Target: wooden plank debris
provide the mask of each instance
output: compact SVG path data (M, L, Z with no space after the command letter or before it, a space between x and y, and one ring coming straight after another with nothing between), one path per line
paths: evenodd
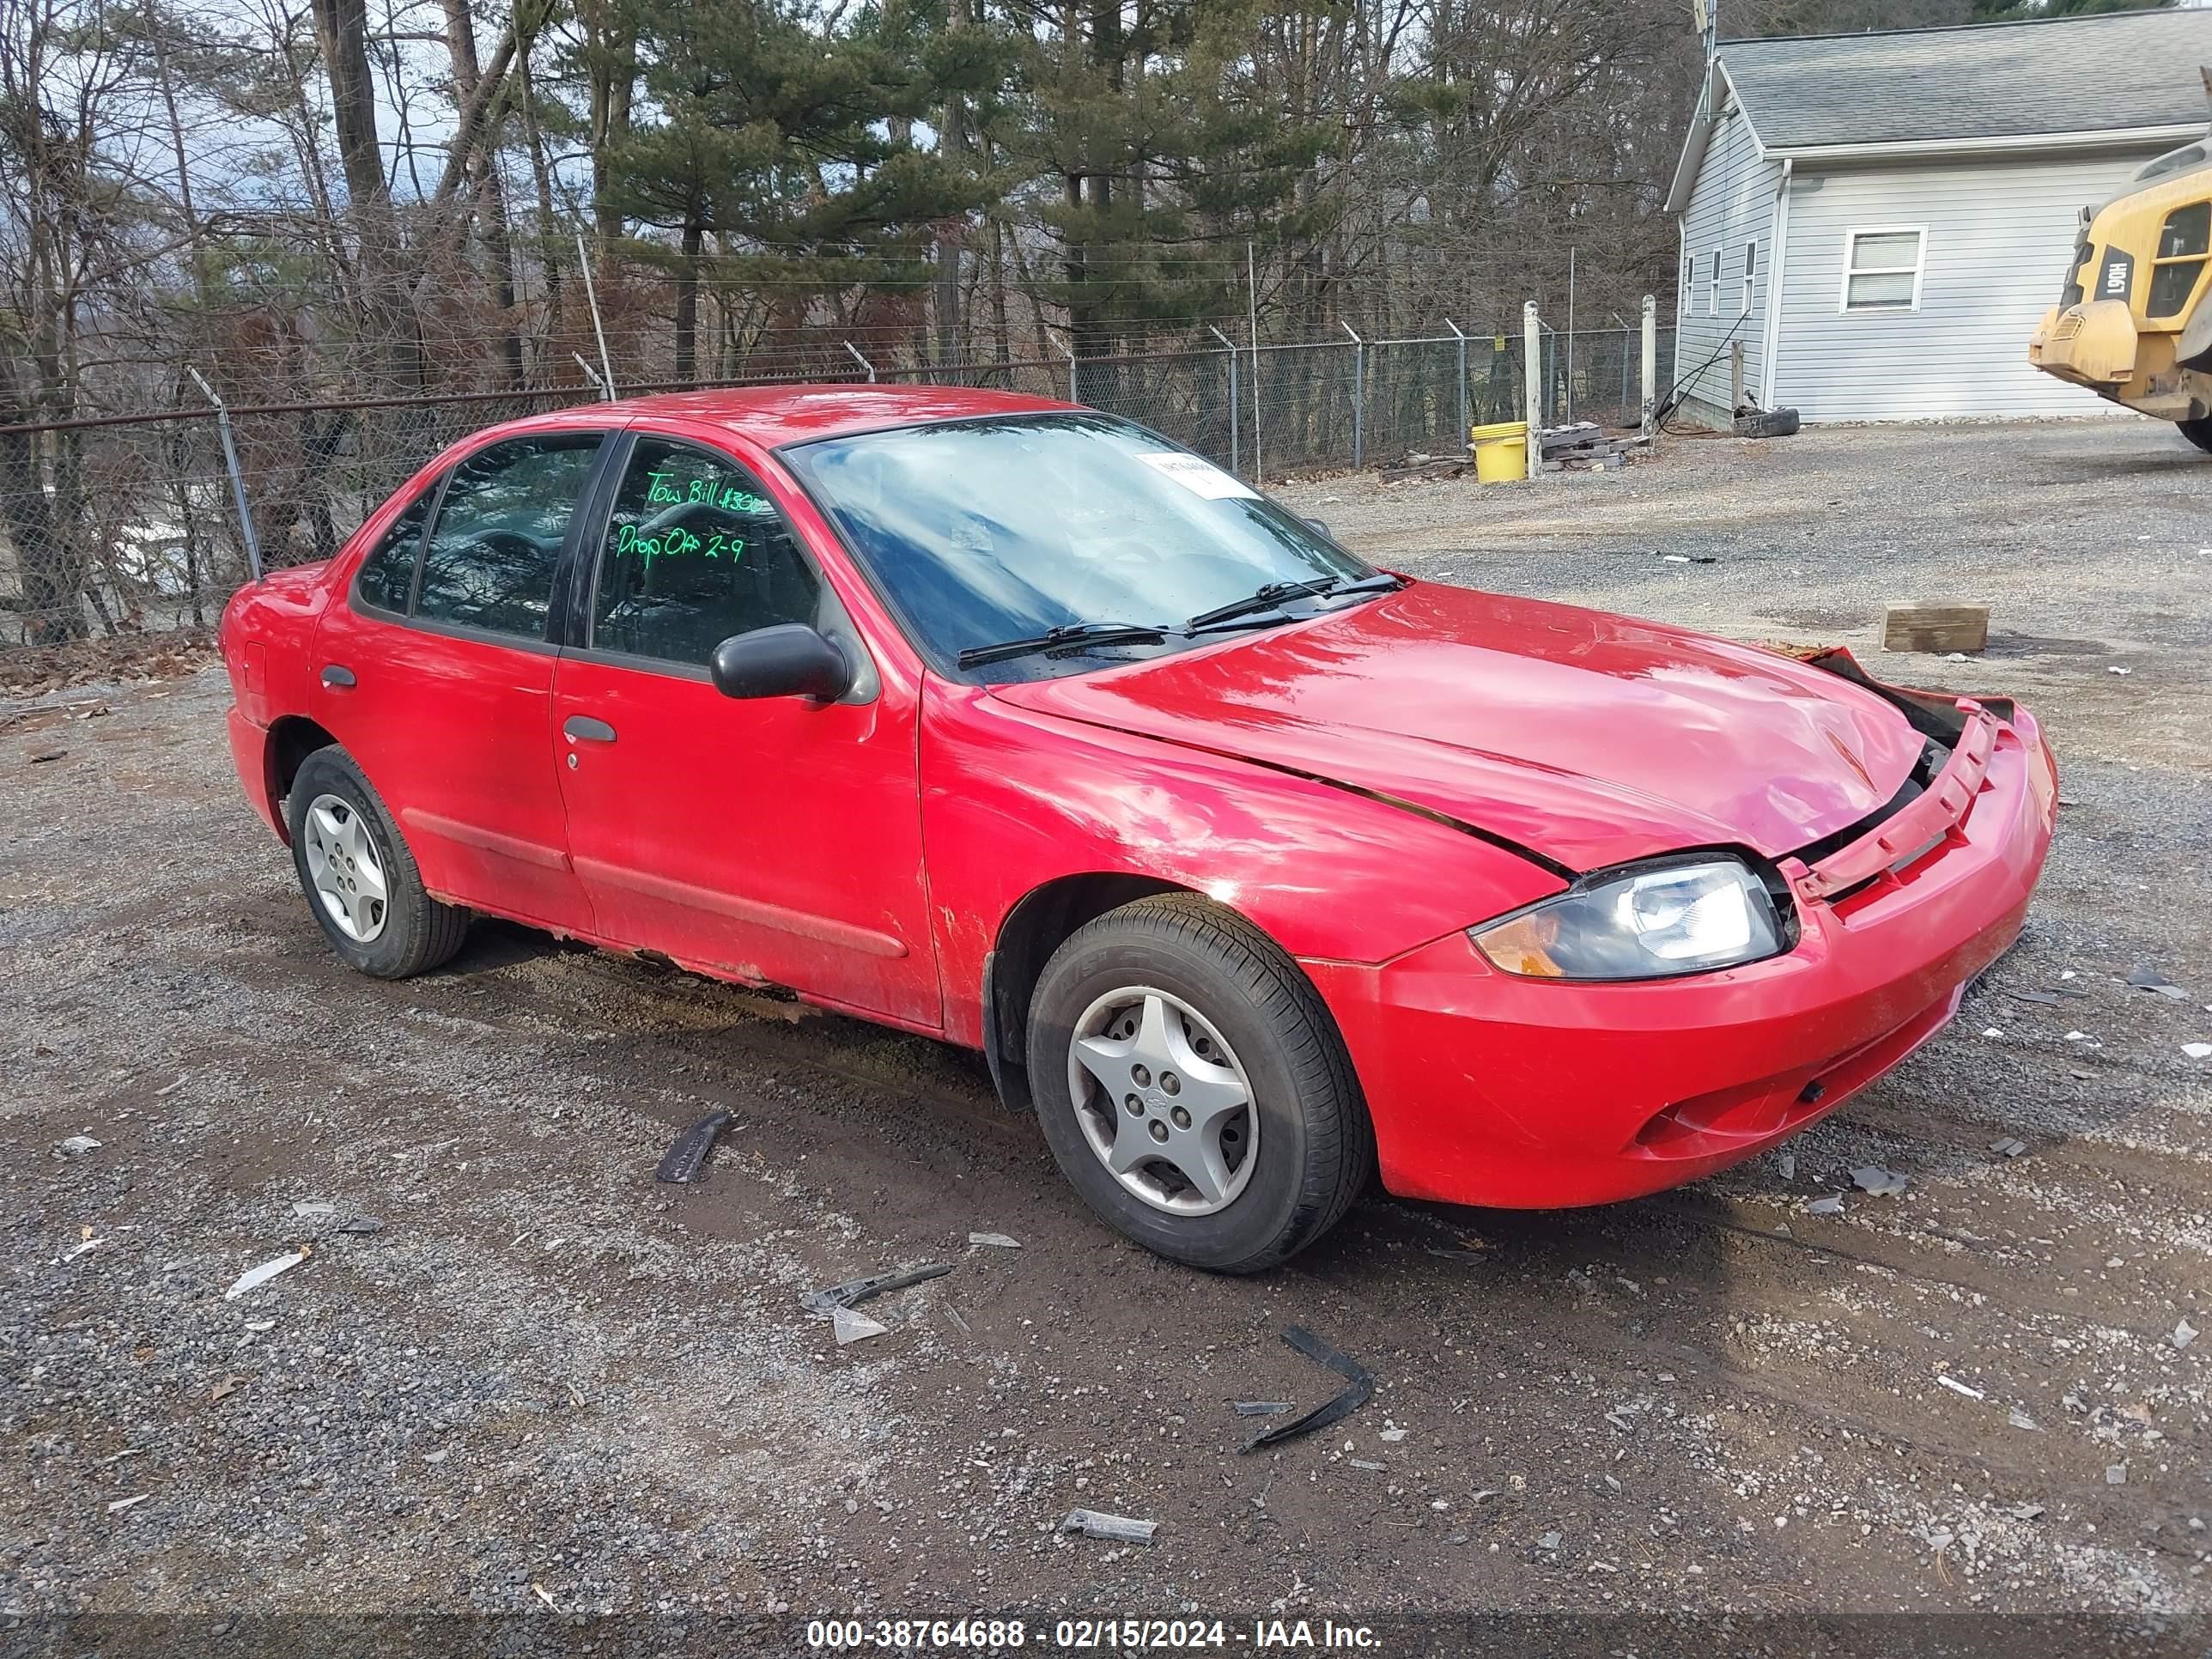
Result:
M1595 422L1583 422L1542 429L1540 435L1541 468L1548 472L1566 470L1605 470L1624 466L1628 460L1650 453L1651 439L1639 434L1609 434Z
M1889 605L1886 611L1882 644L1887 651L1938 653L1983 652L1986 647L1990 612L1989 606L1961 604L1904 604Z
M1379 471L1379 480L1388 484L1413 479L1449 479L1462 477L1472 465L1467 455L1437 457L1415 453L1396 465L1382 467Z

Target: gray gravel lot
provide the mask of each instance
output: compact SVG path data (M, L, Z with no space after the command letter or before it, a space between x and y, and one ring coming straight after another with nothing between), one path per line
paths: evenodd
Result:
M1373 559L1419 575L1605 606L1748 639L1848 642L1890 678L2021 694L2053 734L2068 806L2029 933L1929 1049L1774 1158L1680 1193L1597 1211L1534 1215L1367 1201L1326 1244L1267 1279L1216 1280L1160 1263L1100 1230L1063 1188L1033 1127L1000 1113L969 1055L490 924L448 970L397 987L349 976L328 952L229 772L220 673L0 703L0 1612L705 1611L773 1620L833 1612L1887 1611L2083 1611L2154 1625L2207 1615L2210 1335L2177 1347L2178 1322L2212 1329L2212 1066L2181 1048L2211 1038L2212 462L2147 422L1822 432L1775 444L1683 440L1645 465L1507 488L1324 478L1284 491ZM1322 1399L1332 1383L1278 1339L1304 1322L1376 1371L1376 1399L1334 1431L1245 1457L1230 1398ZM1885 600L1986 598L1996 618L1984 660L1890 658L1875 645ZM954 1273L872 1306L894 1334L841 1350L794 1300L806 1286L937 1257ZM656 1188L651 1167L676 1130L715 1105L738 1120L697 1189ZM1062 1537L1053 1528L1075 1505L1160 1521L1151 1548ZM1908 1192L1808 1212L1868 1161L1910 1175ZM240 1272L304 1243L309 1259L261 1290L224 1299ZM2148 961L2187 990L2179 1001L2124 984ZM971 1229L1014 1235L1018 1250L969 1247Z

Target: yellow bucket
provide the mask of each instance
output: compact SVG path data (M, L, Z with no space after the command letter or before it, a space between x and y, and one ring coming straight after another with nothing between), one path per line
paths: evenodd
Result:
M1474 426L1469 434L1479 481L1488 483L1522 480L1527 477L1527 450L1528 424L1524 420Z

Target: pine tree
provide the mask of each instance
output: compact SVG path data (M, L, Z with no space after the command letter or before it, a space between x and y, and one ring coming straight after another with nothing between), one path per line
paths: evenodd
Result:
M1192 0L1138 8L1133 24L1117 0L1105 0L1087 12L1072 7L1060 14L1057 33L1030 38L1024 63L1028 126L1016 141L1028 170L1053 179L1058 189L1035 198L1032 213L1060 249L1060 276L1038 283L1038 298L1065 307L1079 356L1107 356L1123 348L1133 328L1176 325L1236 311L1246 240L1268 247L1310 237L1335 210L1327 194L1299 193L1328 144L1320 124L1293 119L1255 86L1251 50L1261 9L1245 0Z
M675 280L675 376L682 381L696 377L701 287L766 291L783 320L802 320L811 305L858 289L920 294L933 276L927 246L934 223L978 204L976 185L912 141L912 122L928 112L931 88L914 69L921 40L905 21L872 11L842 29L811 28L802 11L771 0L630 0L642 74L629 132L611 142L599 189L611 210L663 235L636 239L635 251L672 270Z

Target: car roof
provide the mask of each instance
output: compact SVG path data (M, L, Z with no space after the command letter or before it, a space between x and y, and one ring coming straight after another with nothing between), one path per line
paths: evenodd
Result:
M661 394L567 409L526 424L570 424L580 419L613 417L617 421L674 419L726 426L766 448L864 431L957 419L1064 410L1079 407L1059 400L992 390L902 385L819 383L772 385Z

